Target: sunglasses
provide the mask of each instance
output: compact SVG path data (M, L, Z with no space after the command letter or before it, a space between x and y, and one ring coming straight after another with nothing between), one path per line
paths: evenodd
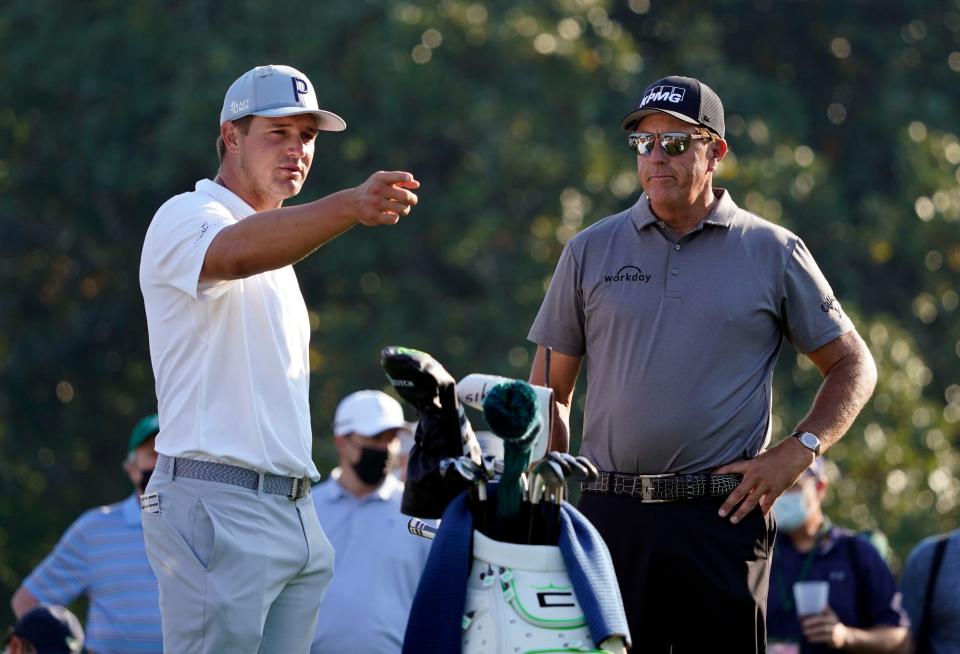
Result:
M683 132L668 132L656 134L654 133L640 132L630 134L627 141L628 147L640 156L649 156L653 150L655 142L659 140L660 146L667 155L672 156L681 155L689 149L691 141L701 139L710 139L710 136L701 134L691 134Z

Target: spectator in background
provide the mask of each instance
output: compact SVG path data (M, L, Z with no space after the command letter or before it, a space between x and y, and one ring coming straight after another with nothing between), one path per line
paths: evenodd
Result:
M78 619L65 607L53 605L42 605L27 611L11 629L7 642L6 654L77 654L83 650L84 638L83 630Z
M812 654L836 650L869 653L899 652L907 638L906 616L900 607L900 596L892 573L876 548L869 540L832 524L822 511L822 503L827 485L822 458L817 458L796 483L774 503L778 532L773 557L768 606L768 628L771 654ZM827 605L820 613L799 617L793 589L794 584L802 581L822 581L828 583Z
M950 533L925 539L908 556L901 579L903 591L903 604L911 622L912 651L922 654L960 654L960 549L960 529Z
M429 551L430 541L411 535L406 528L408 520L399 510L404 485L389 473L391 451L400 433L408 429L399 403L380 391L362 390L343 398L336 411L333 429L339 461L329 480L316 487L312 495L321 524L336 552L335 573L320 609L311 654L339 654L346 651L368 654L397 654L401 649L408 615Z
M126 500L110 505L90 509L71 525L54 549L24 581L14 594L11 604L15 615L20 618L42 603L67 605L80 595L86 595L90 603L86 622L88 651L95 654L162 653L161 621L159 610L157 582L146 556L140 518L141 514L139 498L154 468L157 456L154 450L154 439L159 430L158 416L152 415L140 420L133 428L128 443L128 454L123 466L135 490Z

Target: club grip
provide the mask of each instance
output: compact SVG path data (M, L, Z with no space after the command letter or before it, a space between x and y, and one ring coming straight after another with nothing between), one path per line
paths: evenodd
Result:
M408 530L411 534L425 538L430 540L434 539L438 530L437 528L417 518L411 518L408 522Z

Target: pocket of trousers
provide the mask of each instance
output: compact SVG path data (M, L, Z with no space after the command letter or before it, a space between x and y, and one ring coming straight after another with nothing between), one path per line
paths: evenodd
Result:
M191 559L206 571L212 562L216 542L214 524L199 497L187 511L179 510L168 501L160 513L144 513L142 519L145 530L154 533L153 546L162 557L166 565L174 565L178 560L188 564L187 559ZM165 498L161 492L161 502Z
M202 500L198 498L194 506L192 523L191 548L199 563L208 570L212 567L216 541L216 534L213 522Z
M756 538L754 546L754 553L757 559L770 559L776 534L776 526L772 510L764 517L758 505L751 513L756 515Z

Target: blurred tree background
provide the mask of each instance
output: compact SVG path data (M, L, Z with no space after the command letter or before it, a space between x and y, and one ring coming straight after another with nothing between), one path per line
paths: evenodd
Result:
M869 1L441 0L322 2L215 2L9 0L0 16L0 284L0 620L10 622L9 595L84 508L121 499L132 489L120 467L130 427L156 406L138 274L142 237L161 202L216 172L215 140L222 95L236 76L261 63L289 63L310 75L322 105L347 118L348 132L321 135L303 201L360 183L375 169L410 169L423 184L418 208L396 228L355 228L296 267L312 321L312 399L316 458L323 472L335 461L329 428L336 401L355 388L386 386L377 350L388 343L412 346L432 353L458 378L472 371L526 377L534 347L524 339L564 242L579 229L634 202L639 192L633 159L617 126L648 82L671 73L704 78L724 99L731 151L716 180L740 205L801 234L877 358L882 376L875 396L848 436L831 453L835 476L827 507L836 521L857 528L880 527L900 560L922 536L955 527L960 511L958 428L960 421L960 139L960 0ZM787 345L777 370L774 439L780 439L806 411L820 375Z

